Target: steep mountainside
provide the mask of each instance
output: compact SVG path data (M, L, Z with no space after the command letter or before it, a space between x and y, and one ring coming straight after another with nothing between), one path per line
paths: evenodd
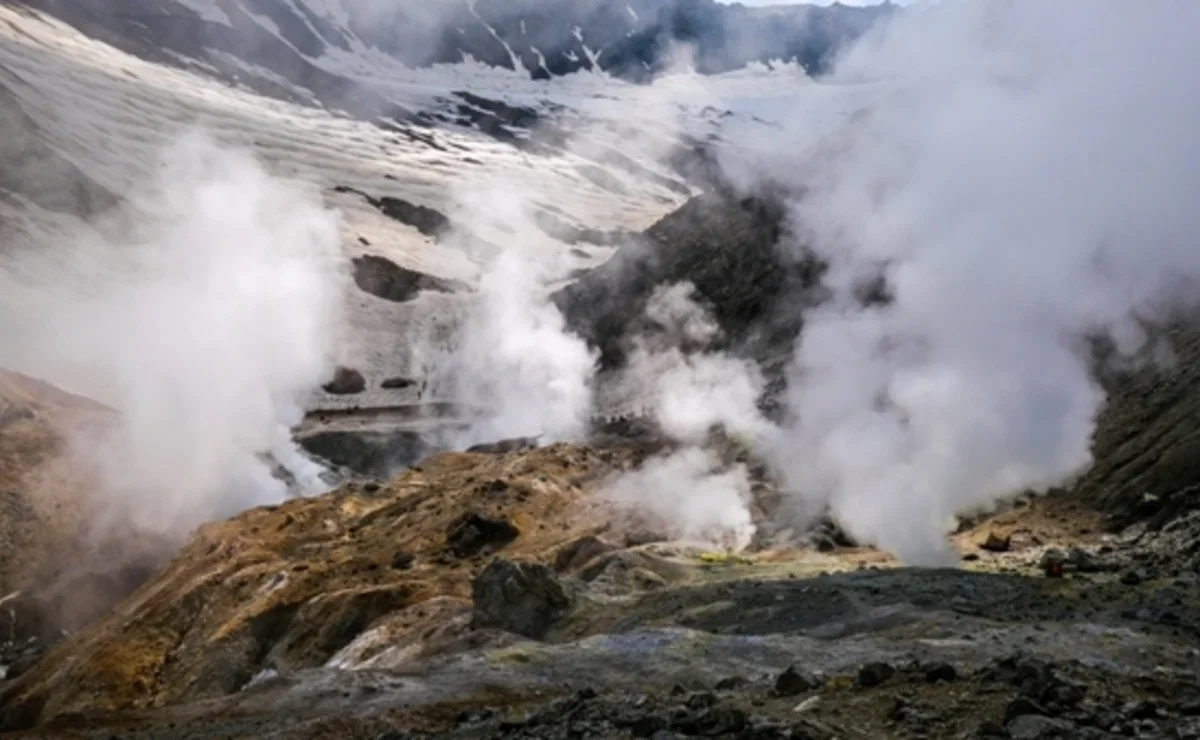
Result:
M841 47L895 10L890 4L868 8L799 6L754 9L707 0L590 0L568 3L545 0L457 0L434 4L411 1L381 3L374 0L232 0L215 4L199 0L137 0L119 3L78 3L67 0L5 0L53 14L96 38L155 61L184 64L242 82L268 94L314 96L325 104L361 114L395 115L396 105L362 88L355 80L399 63L411 67L475 60L493 66L526 72L535 79L598 69L629 79L644 80L670 64L673 43L693 45L696 69L704 74L736 70L754 61L798 61L810 72L819 73Z

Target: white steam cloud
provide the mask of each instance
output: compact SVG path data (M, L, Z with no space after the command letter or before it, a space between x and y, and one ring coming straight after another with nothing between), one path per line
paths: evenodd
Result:
M586 431L593 403L593 385L597 355L584 340L567 330L564 318L549 297L555 266L552 252L539 249L546 241L527 210L531 201L519 183L503 183L464 189L457 197L459 223L484 234L498 226L507 233L502 251L485 266L476 295L452 350L440 370L458 402L478 413L461 444L515 437L538 437L544 442L578 440Z
M786 158L771 175L810 188L794 209L796 231L829 262L834 299L808 315L796 358L790 402L797 418L776 458L792 486L829 503L855 536L888 548L910 563L935 563L945 556L945 527L953 513L1019 490L1056 484L1090 464L1089 439L1103 395L1091 378L1078 340L1089 331L1109 330L1131 351L1140 343L1134 317L1162 318L1166 309L1195 298L1187 282L1200 276L1200 148L1193 142L1200 123L1200 51L1192 30L1200 26L1200 5L1155 3L999 2L967 0L912 10L850 52L831 84L869 83L881 94L808 166ZM883 270L895 299L889 306L860 307L853 286ZM803 120L788 123L802 137Z
M686 447L670 455L649 460L640 468L615 478L605 489L605 495L611 501L637 514L650 517L673 538L717 546L736 551L748 546L756 531L751 515L750 504L751 485L743 465L724 466L716 454L698 447Z
M317 189L273 178L249 154L224 148L206 136L191 133L170 146L144 189L132 195L119 220L71 243L45 244L43 254L24 258L62 264L68 274L30 287L32 323L8 322L24 364L38 369L42 376L105 401L121 412L117 428L84 453L96 456L106 486L98 502L115 518L143 531L180 535L201 521L283 499L287 492L263 458L268 452L288 468L304 491L322 490L321 469L302 455L290 440L289 428L301 419L304 396L329 376L344 295L338 219L322 205Z
M770 438L773 428L756 406L765 382L754 363L711 350L711 346L720 336L720 327L695 300L695 287L688 283L659 287L650 298L645 313L649 326L645 334L637 338L637 345L619 382L619 392L626 394L624 405L647 410L678 449L612 481L603 492L609 500L636 513L650 516L673 537L739 550L748 546L756 531L751 512L751 485L747 469L741 465L726 466L708 445L714 426L755 445Z
M707 312L694 301L695 288L690 282L658 288L647 304L646 317L658 331L656 337L642 336L631 358L626 382L646 395L641 405L650 407L664 430L672 439L691 444L701 444L714 426L721 426L730 434L759 440L770 434L772 428L756 406L765 386L760 370L753 362L710 350L711 344L719 338L720 328Z

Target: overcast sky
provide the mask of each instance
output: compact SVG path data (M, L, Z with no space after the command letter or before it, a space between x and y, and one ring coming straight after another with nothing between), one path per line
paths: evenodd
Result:
M743 4L749 6L757 6L787 4L797 4L828 5L832 4L835 0L723 0L719 1L728 3L739 1ZM840 0L844 5L872 5L879 4L882 0ZM902 0L899 4L904 4Z

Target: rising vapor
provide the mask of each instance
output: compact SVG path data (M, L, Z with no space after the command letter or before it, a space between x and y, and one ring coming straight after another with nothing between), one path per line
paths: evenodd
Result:
M1200 6L1173 4L1163 13L1155 3L985 2L972 0L914 9L855 47L839 65L830 84L873 86L877 98L821 149L804 151L804 160L779 150L780 165L768 174L808 189L792 206L793 229L829 263L834 299L808 314L792 372L790 403L796 419L776 460L791 485L829 504L857 537L877 543L913 563L936 563L946 556L944 530L954 513L1007 494L1058 483L1090 464L1089 439L1104 395L1090 375L1081 339L1094 331L1110 332L1127 353L1140 348L1136 319L1161 319L1198 297L1192 286L1200 274L1200 213L1193 202L1200 183L1200 150L1192 141L1200 123L1200 53L1191 30L1200 25ZM865 308L855 299L855 286L883 271L895 301ZM802 138L806 122L791 117L787 124Z
M22 315L4 317L10 360L48 379L111 404L120 414L118 426L100 439L79 440L78 450L99 468L105 485L92 502L117 524L150 533L181 536L198 523L256 505L281 501L288 493L263 456L269 453L289 468L303 492L322 491L321 468L302 455L291 440L289 428L300 420L306 396L329 375L345 288L338 218L323 207L317 190L271 176L250 154L223 147L205 135L193 132L168 146L146 186L128 195L128 205L96 231L86 230L18 257L14 272L54 277L26 287L29 295Z

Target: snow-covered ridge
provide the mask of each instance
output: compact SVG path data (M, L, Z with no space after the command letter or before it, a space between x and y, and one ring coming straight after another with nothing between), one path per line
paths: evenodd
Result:
M94 0L85 4L63 0L4 0L52 14L91 35L148 59L199 66L230 81L236 79L269 94L315 99L357 113L387 109L386 103L356 84L361 77L376 78L399 66L414 68L473 61L535 78L550 78L584 70L603 71L626 79L644 80L672 65L675 43L688 43L701 73L723 73L775 58L798 62L810 72L821 70L835 52L894 10L890 4L871 8L797 6L765 10L725 5L709 0L452 0L436 3L401 0L128 0Z

